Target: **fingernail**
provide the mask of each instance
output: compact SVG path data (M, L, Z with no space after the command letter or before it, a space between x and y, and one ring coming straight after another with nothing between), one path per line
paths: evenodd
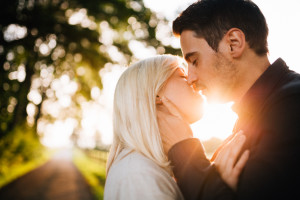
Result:
M249 157L250 153L250 150L248 148L246 151L245 149L244 155L245 157Z
M250 154L250 150L248 148L246 151L247 156L248 155Z

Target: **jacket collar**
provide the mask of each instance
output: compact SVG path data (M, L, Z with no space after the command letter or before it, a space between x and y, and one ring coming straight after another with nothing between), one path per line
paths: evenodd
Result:
M267 69L258 79L243 97L240 102L236 103L232 107L233 111L238 114L239 118L250 117L261 110L266 99L279 87L282 80L289 71L290 71L285 62L280 58L267 68Z

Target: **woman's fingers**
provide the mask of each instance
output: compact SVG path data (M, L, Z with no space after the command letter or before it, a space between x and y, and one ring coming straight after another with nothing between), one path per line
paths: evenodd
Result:
M233 176L239 177L239 176L245 165L248 160L250 153L250 151L249 150L245 150L245 151L240 158L234 167L234 171Z
M223 171L226 171L226 168L232 168L235 162L239 152L241 149L244 143L243 138L241 140L241 136L245 138L246 137L241 134L244 132L240 131L228 140L228 138L225 140L227 140L219 151L214 161L216 164L217 162L218 167L221 167Z
M239 159L235 166L234 167L232 171L230 181L229 180L228 184L232 189L236 191L237 190L237 186L240 175L242 171L245 166L245 165L248 160L250 152L249 150L246 150Z
M220 151L217 156L214 163L215 163L220 173L221 170L221 174L227 174L228 172L228 159L230 156L231 151L231 147L230 144L234 141L231 141L225 145Z
M210 160L211 162L215 161L216 158L220 151L221 152L222 150L226 145L229 141L231 141L235 134L231 134L230 136L225 139L222 143L216 150Z
M246 138L242 133L238 133L226 144L223 147L218 154L214 162L216 167L220 174L222 178L231 188L235 190L236 189L239 176L247 161L249 157L249 150L245 151L242 155L243 156L239 157L241 151L244 144L246 140Z
M234 136L232 143L230 145L230 149L228 155L229 155L227 159L227 168L229 168L229 170L234 166L237 161L238 157L239 156L243 146L246 140L246 137L243 135L238 134L235 138Z

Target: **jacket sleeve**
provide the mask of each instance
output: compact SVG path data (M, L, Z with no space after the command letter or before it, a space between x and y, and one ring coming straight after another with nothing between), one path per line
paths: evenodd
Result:
M250 156L242 173L241 173L236 194L222 180L214 166L206 158L201 144L198 139L188 139L175 144L170 150L168 154L170 160L174 167L173 171L179 186L186 200L208 200L231 199L246 200L275 199L293 199L292 195L296 195L300 186L299 182L300 174L296 161L300 159L300 95L294 94L285 97L270 105L268 110L264 112L261 125L258 133L253 133L259 135L258 142L250 148Z
M212 165L205 155L202 145L198 139L192 138L194 139L187 139L176 144L169 150L168 156L171 161L173 167L173 171L177 182L181 190L185 200L194 200L203 199L207 200L212 199L221 200L225 200L235 199L235 195L234 191L229 188L225 182L223 182L214 165Z

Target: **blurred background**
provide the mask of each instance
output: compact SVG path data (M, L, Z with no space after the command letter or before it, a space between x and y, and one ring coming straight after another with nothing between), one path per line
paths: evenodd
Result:
M76 166L90 189L91 198L102 199L105 179L105 162L112 139L112 107L114 88L119 77L130 63L157 54L167 54L181 55L179 40L172 35L171 24L178 14L194 1L165 0L26 0L1 0L0 5L0 199L4 191L13 186L13 181L54 159L57 163ZM297 0L280 1L276 0L254 0L265 15L269 26L269 57L272 63L279 57L283 58L292 69L300 73L300 62L298 58L300 43L299 10L300 4ZM206 113L201 120L192 125L195 136L203 140L208 157L222 141L230 134L237 116L231 110L232 102L224 105L205 105ZM51 193L58 199L63 197L62 193ZM51 173L47 170L39 173Z

